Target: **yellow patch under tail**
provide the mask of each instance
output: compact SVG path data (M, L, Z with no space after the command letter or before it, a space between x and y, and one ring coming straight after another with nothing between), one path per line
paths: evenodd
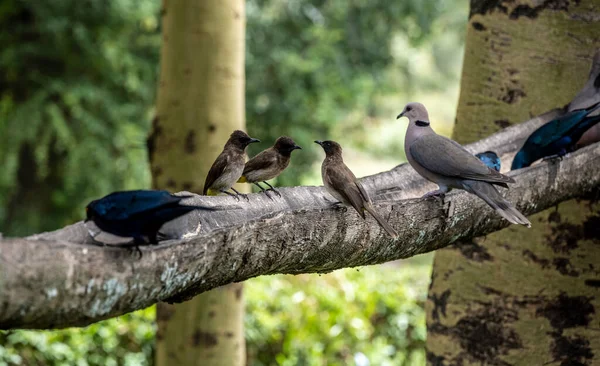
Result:
M247 180L245 176L241 176L238 180L237 183L247 183Z

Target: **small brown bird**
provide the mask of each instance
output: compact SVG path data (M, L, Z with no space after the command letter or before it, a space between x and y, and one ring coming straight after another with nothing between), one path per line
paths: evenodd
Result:
M240 177L244 169L245 161L245 149L250 143L259 142L261 141L251 137L241 130L236 130L231 134L222 151L211 167L205 180L203 191L204 195L214 196L223 193L233 196L239 199L239 194L247 199L246 195L239 192L232 187ZM229 189L233 190L235 194L228 192Z
M252 183L259 187L261 191L268 195L269 190L274 192L281 197L280 193L273 188L267 181L276 177L289 165L290 157L293 150L298 149L302 149L289 137L283 136L278 138L273 146L261 152L248 161L245 165L242 175L237 183ZM262 182L267 185L270 189L265 189L258 182Z
M374 211L369 197L365 189L352 172L345 164L342 157L342 148L337 142L331 141L314 141L321 146L325 150L326 156L322 164L321 174L324 185L328 192L335 198L344 204L353 206L362 218L365 219L365 211L368 211L376 220L379 224L394 240L398 235L394 229L378 214Z

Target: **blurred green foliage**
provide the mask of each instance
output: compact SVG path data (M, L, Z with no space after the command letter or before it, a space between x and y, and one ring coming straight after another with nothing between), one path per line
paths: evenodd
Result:
M282 366L308 365L312 366L343 365L425 365L425 339L426 333L424 308L431 269L430 265L408 265L402 261L385 265L335 271L327 275L271 276L257 278L247 282L246 289L247 296L246 335L249 365L265 366L276 364Z
M430 275L429 257L425 256L425 263L413 265L401 262L365 268L340 270L327 275L271 276L260 277L246 282L246 319L245 324L249 366L276 365L286 366L365 365L365 359L372 365L416 366L425 364L425 316L423 308ZM156 328L154 306L147 309L98 323L82 329L70 329L58 331L26 331L0 332L0 365L153 365L153 347Z
M69 366L73 365L82 366L92 365L101 366L133 366L150 364L153 357L156 328L154 306L146 309L97 323L84 328L76 328L54 331L0 331L0 366L9 365L46 365Z
M155 0L117 0L106 3L66 0L37 3L20 0L5 0L0 7L0 25L9 31L0 34L0 148L0 232L10 235L24 235L60 227L82 218L86 202L116 190L149 187L150 178L144 142L152 115L158 69L160 38L159 13L160 2ZM246 60L248 129L266 142L273 142L279 135L288 134L306 149L295 155L289 170L280 177L278 185L296 185L302 183L321 153L311 142L319 138L343 139L343 146L370 152L379 157L393 157L398 163L402 158L401 132L403 124L381 129L382 121L394 122L393 117L410 97L455 90L462 53L462 34L466 17L466 0L397 1L247 0L247 56ZM440 104L453 106L455 101L446 99ZM251 155L266 146L254 146Z
M42 2L7 0L0 4L0 24L5 31L0 33L0 154L0 230L10 235L23 235L44 230L52 230L82 218L84 205L92 199L119 189L147 187L150 181L145 144L157 77L160 37L157 20L159 1L139 0L124 0L105 2L70 0L57 0Z

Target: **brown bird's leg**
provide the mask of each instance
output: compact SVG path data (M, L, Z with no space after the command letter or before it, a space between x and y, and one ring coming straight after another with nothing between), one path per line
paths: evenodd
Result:
M236 194L234 194L225 190L220 190L221 193L224 193L235 198L239 201L239 196Z
M274 192L280 197L281 197L281 194L272 186L267 182L265 181L261 182L263 183L270 187L268 190L270 190Z
M236 194L236 195L244 197L248 202L249 200L249 199L246 194L243 194L239 192L235 189L232 186L231 190L233 190Z
M332 207L338 207L342 205L344 204L340 201L334 201L330 200L326 197L323 197L324 200Z
M253 183L260 188L262 192L266 194L268 198L272 199L268 192L268 190L266 190L257 182Z

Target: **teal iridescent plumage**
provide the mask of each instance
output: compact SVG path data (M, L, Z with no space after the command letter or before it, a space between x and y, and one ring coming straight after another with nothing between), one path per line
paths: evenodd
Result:
M567 113L560 117L545 124L532 133L525 142L523 146L516 155L512 163L511 170L519 169L530 166L534 162L540 159L549 157L562 156L574 149L577 142L585 132L600 121L600 115L590 116L600 109L600 103L595 103L591 108L575 110Z
M135 190L115 192L97 200L92 201L86 208L86 222L91 220L103 231L122 237L132 237L134 244L154 244L158 242L159 231L163 224L196 209L212 210L212 208L197 206L190 206L180 205L180 201L193 196L189 195L175 196L165 190Z

